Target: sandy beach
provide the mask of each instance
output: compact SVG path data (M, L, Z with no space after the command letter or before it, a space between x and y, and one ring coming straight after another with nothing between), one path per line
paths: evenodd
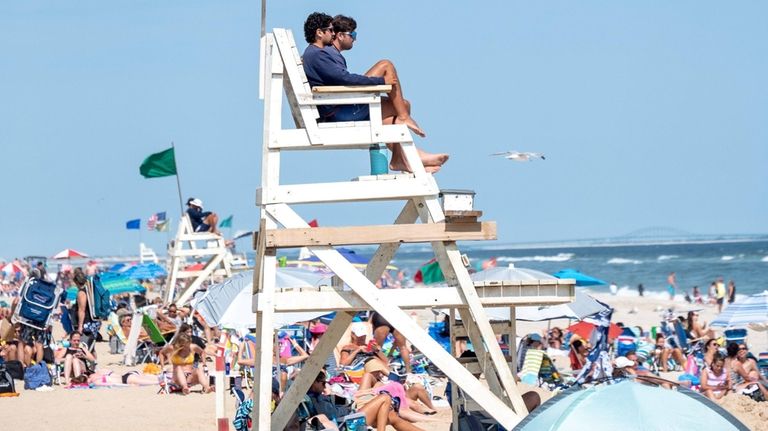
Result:
M4 428L30 430L103 430L114 426L126 431L139 431L159 429L177 430L209 430L215 427L214 394L201 394L199 386L189 396L157 394L159 387L122 387L87 389L67 389L55 385L52 392L27 391L19 388L20 397L0 399ZM658 324L660 310L670 306L670 302L656 297L618 296L592 292L597 299L609 304L615 308L614 321L646 328ZM748 425L750 429L767 430L768 403L756 403L744 397L730 396L722 404ZM119 364L122 356L109 354L107 343L97 343L99 367L114 370L119 373L140 367L128 368ZM431 431L446 430L450 428L450 409L441 409L433 422L420 424L425 429ZM768 333L749 331L750 350L755 353L768 350ZM541 331L547 328L546 322L518 322L518 336ZM714 307L703 306L701 310L702 321L711 321L717 312ZM424 327L435 317L426 309L418 315ZM230 418L234 413L234 399L227 395L226 407ZM678 311L686 311L691 308L689 304L673 303ZM567 327L568 321L552 321L551 326ZM567 367L565 359L555 359L560 368ZM665 377L675 381L677 373L666 373Z

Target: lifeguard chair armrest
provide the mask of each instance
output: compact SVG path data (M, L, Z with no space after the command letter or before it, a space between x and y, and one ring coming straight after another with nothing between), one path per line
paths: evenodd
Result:
M392 85L371 85L369 86L318 86L312 87L313 93L383 93L389 93L392 89Z

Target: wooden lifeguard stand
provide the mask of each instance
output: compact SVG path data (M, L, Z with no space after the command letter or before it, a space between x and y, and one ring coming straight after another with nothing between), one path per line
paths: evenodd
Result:
M175 302L181 305L185 304L204 281L215 276L228 277L232 275L230 263L232 257L227 249L224 238L220 235L207 232L195 232L186 213L181 218L175 239L169 246L168 253L170 259L168 275L165 291L165 303ZM193 270L184 270L191 256L204 262L202 268ZM179 297L175 299L177 280L192 280Z
M563 283L545 288L502 284L476 287L470 278L456 244L457 240L487 240L496 238L496 223L465 219L447 220L438 197L440 191L433 176L425 172L408 129L403 125L382 125L380 93L389 91L391 86L339 87L309 87L291 30L276 28L264 37L262 45L262 67L265 104L262 161L262 186L257 193L257 204L260 208L260 229L255 239L256 259L253 299L258 337L254 388L263 388L254 392L254 429L275 431L283 429L357 311L374 310L386 319L491 416L507 428L513 428L527 412L506 359L503 355L484 310L483 305L504 306L565 303L573 299L573 284ZM363 177L347 182L284 185L280 183L280 156L282 151L365 149L380 143L400 143L414 173ZM275 312L308 310L337 311L336 316L274 413L270 414L270 390L273 358L273 321ZM430 242L449 287L401 290L379 290L374 286L401 243ZM392 225L312 228L289 206L297 204L378 201L401 200L406 204ZM410 318L403 309L429 307L452 308L459 312L488 383L487 388ZM328 288L311 291L279 291L275 286L277 249L307 247L352 290ZM366 122L318 123L317 105L369 104L371 120ZM379 244L364 273L358 270L333 247L354 244ZM296 129L282 129L282 94L284 88Z

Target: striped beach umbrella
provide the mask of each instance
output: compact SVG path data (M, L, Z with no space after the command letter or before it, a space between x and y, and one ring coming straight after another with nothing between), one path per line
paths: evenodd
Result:
M739 327L744 328L751 324L763 324L768 323L768 290L761 293L752 295L730 305L711 322L710 326L715 327Z
M67 248L54 255L51 259L62 259L79 258L83 258L88 257L88 255L73 249Z

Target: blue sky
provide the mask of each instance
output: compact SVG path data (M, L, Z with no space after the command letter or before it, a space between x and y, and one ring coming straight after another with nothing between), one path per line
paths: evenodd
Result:
M437 177L442 188L468 188L477 191L477 205L489 220L498 221L500 242L538 241L620 235L647 226L667 226L695 233L765 233L768 216L766 185L768 178L768 59L765 54L767 4L763 2L665 1L630 2L588 1L386 2L272 1L268 6L267 27L289 27L300 37L305 16L316 9L355 16L359 35L355 48L345 53L350 70L362 72L381 57L391 59L397 66L414 115L429 135L416 143L429 151L446 151L453 157ZM97 255L137 252L139 233L123 229L126 221L164 210L175 217L179 211L174 178L146 180L137 171L144 157L176 143L183 197L196 196L223 217L233 214L235 230L256 226L255 190L259 186L262 104L258 97L259 1L117 1L65 1L0 2L0 131L3 229L0 256L7 258L29 254L50 255L67 246ZM360 151L291 154L285 158L283 181L296 183L348 179L367 172L367 153ZM398 204L346 205L300 207L300 213L325 225L389 223L398 212ZM487 156L492 152L514 150L545 152L547 161L524 164ZM163 251L167 235L141 231L142 240Z

